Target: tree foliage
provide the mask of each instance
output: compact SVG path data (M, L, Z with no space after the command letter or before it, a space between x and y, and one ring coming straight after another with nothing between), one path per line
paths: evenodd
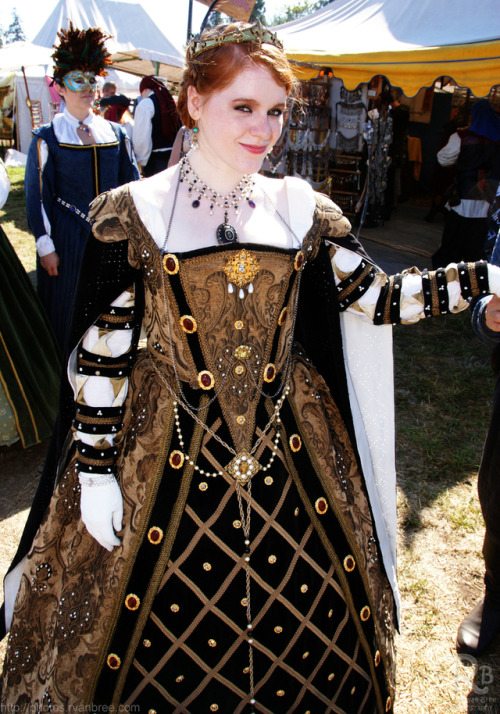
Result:
M17 41L25 41L26 37L21 25L21 23L15 7L12 11L12 20L9 26L5 32L3 32L3 36L2 40L7 44Z
M333 0L299 0L299 1L282 8L280 12L276 15L274 17L270 23L272 26L292 21L309 14L329 4Z
M210 14L206 27L211 28L219 24L227 24L235 19L215 9ZM255 4L249 19L249 22L253 22L260 20L265 26L266 22L265 14L266 10L265 5L265 0L256 0Z

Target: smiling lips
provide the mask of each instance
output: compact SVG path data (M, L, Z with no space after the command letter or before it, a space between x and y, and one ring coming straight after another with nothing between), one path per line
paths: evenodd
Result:
M266 150L268 145L260 146L243 144L242 142L241 146L248 151L253 154L263 154Z

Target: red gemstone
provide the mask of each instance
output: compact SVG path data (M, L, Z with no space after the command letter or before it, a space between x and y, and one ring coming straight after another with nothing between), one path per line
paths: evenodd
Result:
M325 513L327 509L327 505L325 500L321 499L318 502L318 512L321 513Z
M174 259L175 258L169 257L166 260L166 266L168 271L171 272L175 271L176 267L176 263Z
M206 374L202 374L204 375L201 375L201 383L202 383L204 387L210 387L212 383L212 379L211 379L210 375Z
M133 608L137 606L137 599L129 596L128 601L128 606L133 609Z
M157 542L160 538L160 534L158 530L156 529L154 529L150 531L150 540L153 542Z
M110 656L108 659L108 663L111 668L117 668L119 665L118 659L116 657Z
M271 382L274 378L275 374L275 370L273 366L269 366L267 369L266 374L267 379Z
M292 438L292 447L297 450L299 449L301 445L299 437L296 436Z
M299 253L297 256L296 261L296 265L298 269L301 267L304 261L304 257L302 253Z
M194 324L192 320L189 318L184 318L183 323L184 329L188 332L192 332L194 328Z
M171 456L171 462L173 466L178 466L182 463L181 462L182 457L180 453L176 453Z

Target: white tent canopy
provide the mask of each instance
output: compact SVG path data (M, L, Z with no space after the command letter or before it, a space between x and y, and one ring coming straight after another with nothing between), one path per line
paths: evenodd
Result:
M317 67L328 66L350 89L378 74L385 74L394 86L408 87L407 94L412 95L422 86L429 86L438 76L452 76L459 85L470 87L474 93L484 94L499 81L498 68L500 56L500 0L480 0L476 3L464 0L336 0L306 17L274 28L283 42L289 58L313 64Z
M24 66L25 67L51 64L51 58L52 50L46 47L23 41L17 41L6 45L0 49L0 73L4 74L10 71L15 71Z
M57 41L57 32L62 28L67 28L70 20L75 27L83 29L90 27L97 27L111 35L112 39L107 41L106 46L111 53L139 48L146 48L167 54L182 60L180 53L161 31L143 7L139 4L120 2L113 0L100 0L99 4L93 0L60 0L47 20L34 39L34 43L51 48Z

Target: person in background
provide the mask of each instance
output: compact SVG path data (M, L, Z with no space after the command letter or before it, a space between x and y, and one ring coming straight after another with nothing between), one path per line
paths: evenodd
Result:
M100 99L99 105L102 116L109 121L112 121L118 123L124 123L123 119L125 115L128 120L132 120L132 116L128 110L130 105L130 100L126 95L120 94L113 94Z
M2 227L0 225L0 446L9 446L20 441L22 448L27 448L42 441L51 435L57 413L61 360L60 351L48 319L30 279ZM7 170L0 160L0 209L7 200L10 185Z
M494 295L481 297L474 302L472 313L472 326L478 337L494 346L492 362L497 378L494 394L492 415L482 457L478 478L478 489L479 499L485 523L485 533L483 545L483 553L485 568L485 592L480 601L464 619L459 627L457 637L457 652L478 657L488 649L500 631L500 481L499 477L500 465L500 298ZM490 244L489 253L494 245L490 260L494 265L500 265L500 184L491 210L488 222L488 233Z
M177 133L181 126L181 122L174 99L163 82L152 75L141 79L140 88L142 100L138 103L134 113L133 146L137 161L144 177L149 177L167 168L173 146Z
M65 110L55 116L52 123L34 130L26 164L25 185L28 224L36 239L37 258L37 289L60 345L64 346L80 265L92 222L88 214L90 202L102 192L139 178L130 140L122 127L94 114L93 109L97 87L96 76L105 75L110 56L105 47L106 36L97 27L79 31L71 24L58 33L59 42L54 53L54 81L59 94L65 102Z
M454 187L448 199L447 210L441 245L432 257L433 268L455 261L474 261L484 257L488 226L488 215L500 178L500 119L487 99L480 99L471 106L471 123L467 129L454 132L450 137L446 145L438 152L437 157L440 164L446 167L455 166Z
M115 83L111 81L106 81L103 85L101 92L101 97L104 98L108 98L108 97L116 95L117 91L117 87Z

